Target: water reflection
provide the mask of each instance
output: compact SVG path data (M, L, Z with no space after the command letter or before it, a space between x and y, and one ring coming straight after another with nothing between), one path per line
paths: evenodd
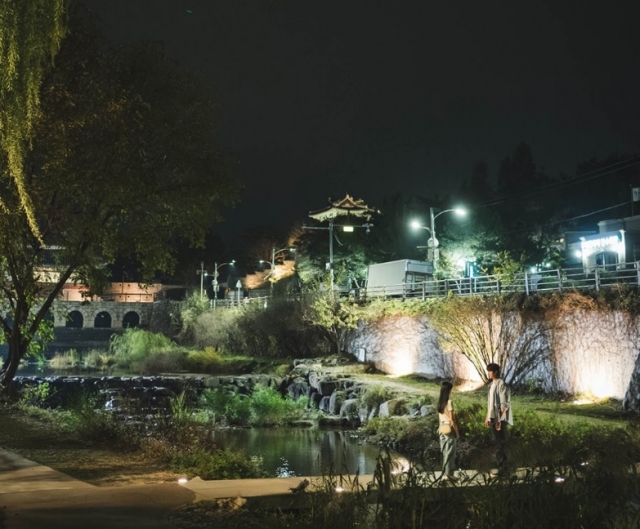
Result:
M330 472L346 474L369 474L374 471L380 448L370 445L360 444L351 432L327 430L312 428L306 429L294 428L254 429L233 429L216 431L215 438L224 447L242 451L248 456L258 456L263 458L265 470L272 476L319 476Z

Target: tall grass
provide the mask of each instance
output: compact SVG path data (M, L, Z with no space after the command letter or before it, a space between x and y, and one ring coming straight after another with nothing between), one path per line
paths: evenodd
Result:
M200 402L201 406L212 413L214 420L223 420L230 424L246 426L266 426L281 425L301 418L307 413L308 399L304 398L296 400L283 396L274 389L267 387L257 387L250 397L228 392L224 389L204 390Z
M49 364L52 369L61 370L70 370L80 365L80 354L74 349L70 349L62 353L56 353L50 360Z

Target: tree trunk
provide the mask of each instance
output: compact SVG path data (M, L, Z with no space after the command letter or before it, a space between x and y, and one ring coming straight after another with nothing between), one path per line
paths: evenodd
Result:
M5 361L2 371L0 371L0 393L6 393L15 376L20 363L26 352L27 346L21 342L23 342L21 335L18 332L16 337L12 337L8 344L9 348L7 359Z

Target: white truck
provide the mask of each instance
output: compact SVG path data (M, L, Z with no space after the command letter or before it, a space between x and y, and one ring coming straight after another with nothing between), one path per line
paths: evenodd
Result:
M433 279L433 268L432 263L415 260L405 259L383 263L371 264L368 269L366 292L367 296L408 296L416 295L417 291L422 291L424 282Z

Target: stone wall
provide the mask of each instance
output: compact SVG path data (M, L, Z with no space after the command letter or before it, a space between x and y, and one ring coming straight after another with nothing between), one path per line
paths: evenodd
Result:
M82 316L83 323L82 328L93 328L97 316L101 313L106 313L110 316L112 328L122 328L122 322L125 316L129 313L136 313L138 320L138 325L145 327L148 323L155 304L138 302L97 301L87 302L56 300L51 311L54 317L54 327L64 327L67 323L69 315L73 312L79 312Z
M638 319L622 312L604 311L576 311L566 314L560 325L555 326L550 338L550 343L540 344L551 349L551 357L548 363L539 367L532 377L541 380L546 387L574 394L591 394L597 397L610 397L635 402L640 406L640 390L634 389L637 385L629 386L632 376L640 382L640 367L636 368L640 338ZM371 323L362 323L349 337L347 351L362 361L368 361L384 372L397 375L418 374L429 377L451 377L480 382L480 377L465 357L456 352L449 354L443 352L436 332L425 317L394 316Z

